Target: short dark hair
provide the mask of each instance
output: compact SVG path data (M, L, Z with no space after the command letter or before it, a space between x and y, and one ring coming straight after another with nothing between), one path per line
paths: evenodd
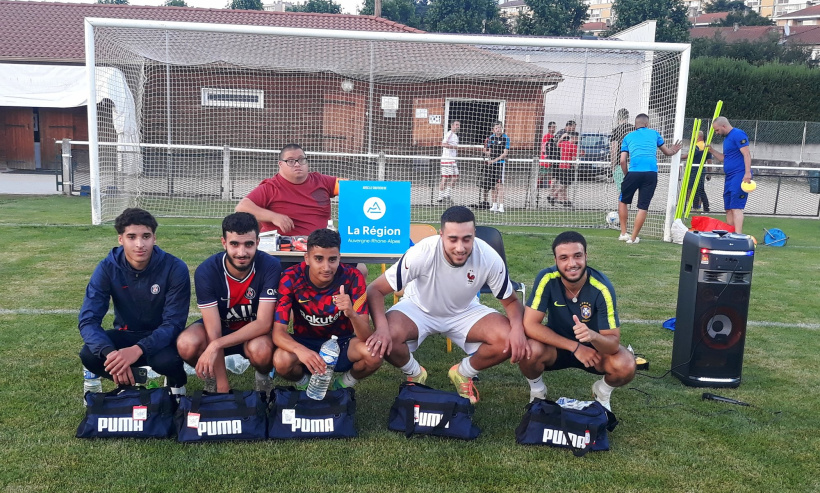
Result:
M124 234L126 227L133 225L140 225L149 227L153 233L155 233L158 225L156 219L146 210L139 208L126 208L115 220L114 227L118 234Z
M563 244L578 243L582 244L585 253L587 249L587 243L583 235L575 231L565 231L556 236L552 244L552 252L555 257L555 253L556 247Z
M280 156L287 151L292 150L303 150L301 146L299 144L293 143L289 143L282 148L280 152Z
M502 126L503 128L503 122L501 121L496 121L493 126Z
M629 117L629 112L626 108L622 108L617 111L617 118L621 119L622 120L627 120Z
M635 121L643 120L644 121L648 124L648 123L650 119L648 115L644 113L641 113L637 115Z
M556 122L554 121L550 121L547 126L549 127L550 126L555 126L556 124Z
M444 211L441 217L441 227L443 228L446 222L461 223L473 222L475 225L475 217L473 212L468 208L464 206L453 206Z
M576 121L574 120L568 120L565 125L566 126L576 125Z
M327 228L323 228L315 230L308 236L306 248L308 251L315 247L326 248L340 248L341 243L341 239L338 232Z
M223 238L226 238L226 233L229 232L235 233L240 235L248 233L252 231L259 235L260 229L257 219L252 214L245 212L236 212L225 217L222 222L222 234Z

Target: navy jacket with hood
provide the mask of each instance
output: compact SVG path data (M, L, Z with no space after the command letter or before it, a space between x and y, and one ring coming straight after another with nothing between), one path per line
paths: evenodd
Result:
M127 261L122 247L113 248L107 257L98 264L89 282L79 317L79 328L82 338L93 354L103 358L116 349L102 327L102 320L109 308L110 299L114 301L114 329L138 332L145 332L145 336L137 344L145 355L150 355L176 342L177 337L187 324L191 292L189 272L186 263L154 246L148 266L142 271L135 271Z

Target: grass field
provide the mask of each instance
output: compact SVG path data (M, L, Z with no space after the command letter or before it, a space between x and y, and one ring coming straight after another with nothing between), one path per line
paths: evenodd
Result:
M112 226L90 226L90 205L85 198L0 196L0 463L0 488L4 491L307 491L406 492L685 491L820 491L817 397L820 385L816 362L820 309L820 242L816 220L747 218L746 230L762 239L762 227L779 227L792 237L785 248L759 247L756 254L742 386L713 392L754 404L744 408L700 399L703 389L686 388L670 375L660 378L670 366L673 333L662 328L660 322L675 315L680 246L651 240L627 247L612 230L588 229L589 264L608 274L616 289L624 342L649 359L650 370L613 394L612 405L621 423L611 435L612 450L576 458L567 450L517 446L513 433L528 397L528 385L515 366L507 364L484 371L478 385L482 395L474 420L484 433L474 443L426 437L409 439L386 429L388 411L401 379L399 371L387 365L357 386L359 439L335 441L223 443L184 446L175 442L126 440L84 441L73 437L83 414L77 314L91 271L117 241ZM158 245L183 259L192 271L202 260L219 249L219 220L161 219L158 234ZM558 229L502 227L512 277L531 286L537 272L553 262L548 246ZM459 353L446 354L444 339L429 339L416 355L430 372L429 385L450 389L445 371L463 356ZM588 398L594 377L581 371L569 370L545 375L551 397ZM230 378L236 387L251 388L251 371ZM202 387L194 378L188 389Z

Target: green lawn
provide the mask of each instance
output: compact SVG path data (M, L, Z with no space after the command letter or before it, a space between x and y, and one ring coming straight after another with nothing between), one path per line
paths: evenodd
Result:
M84 441L73 437L83 413L81 370L77 354L81 343L75 320L90 272L117 240L111 225L90 226L90 206L86 198L0 196L0 448L0 487L5 491L323 491L390 492L559 491L820 491L820 446L815 438L817 413L816 393L820 384L815 362L820 315L820 245L817 220L747 218L746 230L762 240L763 227L778 227L791 236L785 248L759 247L756 254L742 386L712 392L754 404L744 408L700 399L703 389L687 388L665 373L670 365L673 333L661 328L659 321L675 316L680 246L649 240L627 247L612 230L582 230L589 242L589 264L608 274L616 289L624 340L650 361L650 370L613 394L613 407L621 423L611 436L612 450L575 458L568 450L516 446L513 433L528 397L528 385L515 366L507 364L484 371L478 386L482 396L474 419L483 432L477 441L465 442L426 437L409 439L386 429L388 411L402 377L389 364L357 386L359 439L335 441L220 443L183 446L175 442L126 440ZM218 220L161 219L157 243L193 268L208 255L220 249ZM549 246L558 229L502 227L512 277L531 286L537 272L553 262ZM430 373L430 385L450 389L445 371L463 355L446 353L444 339L432 338L416 354ZM589 398L593 377L576 369L545 375L551 397ZM235 387L250 388L253 375L230 376ZM201 388L195 378L188 389ZM371 266L371 280L379 269Z

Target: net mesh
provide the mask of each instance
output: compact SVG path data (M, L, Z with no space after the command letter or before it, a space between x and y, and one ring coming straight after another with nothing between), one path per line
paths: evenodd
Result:
M679 52L555 47L548 38L538 47L483 45L479 36L472 45L130 28L96 27L94 33L98 103L99 172L102 221L111 220L127 206L145 207L157 216L221 217L233 211L234 205L260 182L278 172L278 148L295 141L307 152L311 170L348 179L411 181L412 222L435 222L450 204L473 206L482 224L584 227L606 227L606 213L617 209L617 190L612 178L610 138L618 109L650 114L650 126L672 140L680 64ZM490 172L483 149L496 121L501 121L509 142L502 187L491 186L504 206L504 214L492 214L484 203L494 201L483 178ZM580 151L575 158L540 160L542 136L551 120L561 129L568 120L576 120ZM662 237L668 188L669 158L659 154L660 179L644 230L646 236ZM459 120L458 181L441 191L442 140L454 121ZM554 200L560 184L552 171L565 164L566 200Z

